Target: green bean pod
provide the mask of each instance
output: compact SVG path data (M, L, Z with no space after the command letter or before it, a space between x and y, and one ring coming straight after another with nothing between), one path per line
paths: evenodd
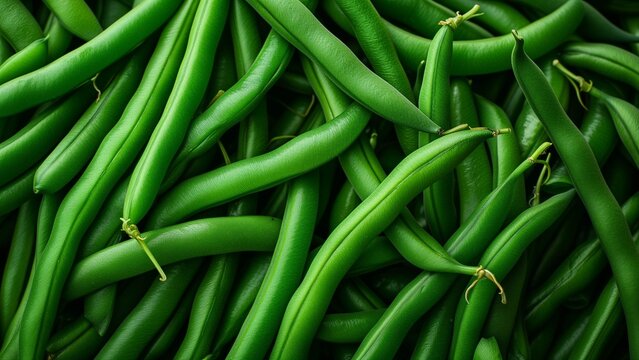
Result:
M621 98L610 95L594 87L589 91L592 96L599 98L606 106L611 116L618 135L621 141L633 160L635 165L639 168L639 110L636 106Z
M84 0L44 0L44 2L51 11L62 23L66 29L83 40L88 41L92 39L102 32L103 29L94 13Z
M469 0L444 0L442 3L449 8L458 10L469 9L475 5L479 5L482 11L482 15L475 20L482 25L498 34L509 34L512 29L520 29L530 23L528 19L514 7L507 3L494 1L479 0L475 1Z
M264 19L282 36L305 55L322 66L334 82L350 96L372 111L389 120L409 127L428 132L437 133L441 132L441 128L434 123L394 87L367 68L345 44L326 29L308 8L302 3L298 1L283 2L267 0L262 1L250 0L249 2ZM299 23L306 24L303 30L299 27ZM334 61L337 57L341 61Z
M354 277L356 278L347 279L340 284L336 291L334 298L334 302L342 312L356 312L372 310L383 308L386 306L384 301L359 277Z
M17 52L25 48L34 41L43 37L43 33L41 28L37 21L29 11L22 1L18 0L1 0L0 6L3 10L3 15L0 19L0 34Z
M385 310L385 308L351 313L333 313L325 315L316 334L317 339L332 343L355 343L361 341L368 331L379 318Z
M212 258L208 267L198 287L190 313L189 322L183 339L174 358L179 359L192 359L204 357L210 350L214 335L225 308L238 265L238 258L233 255L220 255Z
M619 290L614 279L610 279L599 296L586 326L581 335L577 340L568 358L572 360L581 359L596 359L603 355L606 349L606 345L611 343L618 335L623 325L623 310L620 301L620 297Z
M458 300L464 289L465 281L458 280L456 283L441 300L438 304L434 307L424 316L417 342L411 356L412 360L422 359L447 358L453 335L453 322Z
M239 217L209 218L193 221L147 232L142 234L160 264L168 264L195 257L244 251L273 251L281 221L270 217L258 216L243 216ZM146 255L137 248L137 241L130 239L104 249L78 262L72 270L63 295L67 299L76 299L108 284L140 274L152 269L153 265L146 259ZM216 240L207 242L201 239ZM125 268L122 264L128 264Z
M453 46L453 54L451 62L451 75L468 75L487 74L506 70L510 68L509 57L512 47L512 41L509 34L486 39L466 41L454 41ZM527 52L534 58L538 58L555 48L572 34L582 18L584 9L582 1L576 0L570 0L548 15L518 30L521 35L529 39L526 45ZM407 68L416 69L430 45L430 40L413 35L396 27L387 25L400 57Z
M220 326L211 346L211 353L219 355L225 346L236 338L251 309L254 304L259 291L269 268L272 258L272 254L260 254L253 256L244 268L244 271L234 285L220 322Z
M130 356L136 358L141 355L146 345L150 343L159 330L168 320L200 267L202 259L194 259L167 267L168 276L166 282L155 280L144 296L114 332L95 357L95 359L112 359L116 357Z
M4 266L0 288L0 333L5 334L18 307L25 288L33 260L36 240L36 223L39 203L39 199L32 199L20 207L17 217L15 228L11 243Z
M490 269L497 279L501 279L510 271L529 244L533 241L557 219L558 215L565 210L575 194L572 189L544 201L540 204L524 211L505 228L499 234L484 253L480 262ZM460 300L455 319L455 327L450 358L455 359L467 359L471 357L478 340L494 295L494 286L488 282L482 281L470 285L472 289L468 301ZM507 302L502 294L502 303Z
M569 173L599 237L613 271L613 275L619 286L626 317L631 355L639 356L639 313L634 305L639 303L639 286L635 280L636 274L639 270L639 253L633 244L631 234L620 207L607 185L599 169L592 151L579 131L561 107L541 71L526 54L523 47L523 39L515 34L515 45L512 55L513 68L516 78L533 109L543 123L556 147L560 157L566 165Z
M55 60L67 52L72 40L72 34L67 31L62 25L59 19L54 14L50 14L44 29L45 34L48 39L47 54L48 52L48 63Z
M0 64L0 85L10 80L42 67L47 63L48 57L48 36L40 39L36 40L20 51L14 54L10 57Z
M35 196L33 192L33 182L37 164L23 173L7 184L0 187L0 215L4 215L16 209L31 198Z
M543 125L533 110L529 103L525 102L521 111L515 121L514 131L518 140L521 151L521 156L526 157L538 147L542 143L548 139L548 136L544 129ZM569 103L571 89L568 82L558 69L555 68L550 60L546 59L542 62L543 71L551 86L554 92L560 101L563 108L567 110Z
M273 256L271 264L258 293L254 304L246 318L234 343L229 352L228 357L241 359L250 356L263 357L267 352L277 332L277 326L284 313L287 304L302 277L305 262L314 229L318 210L319 186L318 176L317 172L311 172L293 181L289 192L280 235Z
M3 170L0 176L0 184L5 184L37 163L45 155L49 153L72 126L91 101L95 94L90 88L83 87L70 96L61 101L43 108L19 131L11 137L0 144L0 166Z
M473 356L473 360L501 360L503 357L496 339L494 337L486 338L482 337L477 344Z
M584 16L577 30L579 34L593 41L606 42L635 42L639 40L637 36L622 29L616 25L595 8L590 2L584 2ZM544 13L548 13L554 10L567 0L555 1L516 0L515 3L525 4Z
M459 222L465 221L472 213L481 200L491 192L493 188L491 165L489 161L488 155L484 146L481 146L476 149L455 168L455 175L459 199ZM451 98L450 105L452 126L456 126L466 124L472 128L479 127L478 109L469 82L464 79L456 78L451 81ZM496 128L511 128L506 126ZM497 137L498 140L503 137ZM513 138L508 136L505 138Z
M4 116L17 113L43 102L61 96L94 76L129 52L161 26L175 11L181 2L176 0L165 0L144 2L134 8L126 15L93 39L45 66L37 70L14 79L0 86L0 116Z
M380 0L374 0L373 3L379 10L385 18L398 22L408 27L414 32L422 36L430 38L434 36L440 28L437 24L440 20L455 16L455 10L468 10L472 5L466 8L461 8L453 9L444 5L439 2L429 0L425 1L405 0L398 1ZM491 33L474 23L466 22L461 24L456 32L458 39L468 40L486 38L491 37Z
M604 270L607 262L599 240L595 235L580 245L569 255L565 259L545 281L532 292L527 307L526 321L529 329L536 331L551 318L559 307L566 299L591 285L592 279ZM622 208L627 224L633 224L639 221L639 194L636 194L625 202Z
M588 70L601 75L630 85L635 89L639 89L639 56L618 46L602 43L595 43L573 42L561 48L561 53L560 58L562 62L568 65Z
M415 195L438 178L441 173L451 168L484 140L494 135L493 131L483 130L471 130L451 134L438 139L414 152L402 161L377 188L375 192L368 196L330 235L313 261L306 276L290 301L274 346L272 357L283 358L305 356L312 339L312 335L318 326L338 283L372 237L376 235L389 225Z
M419 91L418 102L419 109L423 112L442 128L447 129L451 127L451 88L449 76L452 53L453 33L454 29L452 23L443 23L433 38L432 45L429 47L424 68L422 85ZM424 210L428 227L432 235L440 241L451 235L457 225L457 210L454 205L455 190L454 175L452 171L424 190L423 195ZM436 136L421 131L418 135L418 146L423 146L433 140Z
M152 134L150 140L133 171L125 199L123 213L123 219L132 224L137 224L149 210L158 194L162 181L166 175L169 165L169 161L176 153L188 128L189 121L195 113L204 93L212 68L215 51L223 30L228 9L228 1L223 0L200 3L196 12L186 50L185 57L180 66L175 83L161 117Z
M179 169L188 161L205 153L215 145L225 131L238 122L256 107L267 91L283 73L293 54L293 47L273 31L267 38L259 54L251 66L238 82L231 87L205 111L194 119L178 152L172 162L171 169ZM168 181L175 180L170 176Z
M422 272L397 295L380 320L374 327L361 344L358 353L364 356L369 353L388 358L393 356L399 347L402 340L413 324L422 316L441 298L454 282L455 278L454 274ZM535 157L523 161L513 172L505 182L487 196L473 214L466 222L462 223L460 227L444 246L447 252L456 259L466 262L478 260L481 253L498 233L501 226L507 217L507 212L503 210L509 207L511 200L514 186L522 176L534 163ZM538 156L551 144L546 144L534 155Z
M188 32L195 7L192 2L186 2L173 19L166 25L139 86L126 108L121 119L107 135L90 164L86 168L83 174L65 196L53 226L52 234L46 249L35 270L33 291L30 295L21 330L20 351L26 358L38 357L44 352L44 344L53 324L55 310L60 299L65 280L70 270L81 239L106 197L129 166L148 137L161 109L159 105L165 103L171 84L175 79L179 62L182 58ZM147 51L144 47L139 51ZM31 189L33 184L31 177Z
M167 356L175 342L175 339L179 337L184 326L188 319L193 303L197 287L192 284L187 291L187 292L180 301L180 303L170 319L160 334L155 337L145 350L144 360L161 359Z
M101 142L120 117L142 76L147 58L146 53L138 52L127 64L104 92L82 115L55 148L49 153L36 172L34 183L34 191L53 193L58 191L71 181L86 165L90 160L91 155L95 153Z
M368 121L368 112L355 103L337 118L315 129L298 136L280 147L268 153L251 158L242 160L184 181L165 194L149 216L147 226L154 228L177 222L200 211L240 197L247 194L271 187L319 166L336 156L355 140ZM192 191L194 187L206 192L206 197ZM215 192L203 190L208 187L215 188ZM319 153L317 149L327 149Z

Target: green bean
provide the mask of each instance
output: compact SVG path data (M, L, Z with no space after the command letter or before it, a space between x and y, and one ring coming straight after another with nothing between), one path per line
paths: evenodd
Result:
M639 288L634 279L639 267L639 254L633 244L629 229L619 205L614 198L598 168L595 157L583 137L561 107L538 67L525 55L522 37L515 34L516 43L512 58L514 73L527 99L543 123L555 145L560 156L566 165L569 173L599 237L610 264L619 287L627 321L631 354L639 354L639 317L639 313L632 304L639 302Z
M171 224L197 212L234 199L253 192L268 188L319 166L337 155L353 141L366 125L368 118L366 110L354 104L338 117L330 122L299 136L271 152L251 158L242 160L187 180L177 185L163 197L148 218L148 226L154 228L161 224ZM208 195L202 196L191 191L194 186ZM203 190L208 187L215 188L215 192ZM326 149L320 153L315 149Z
M189 25L195 8L191 2L187 2L167 25L150 60L138 90L131 99L121 118L108 135L83 174L66 195L54 224L51 237L42 258L35 270L33 291L30 295L21 330L21 338L20 345L24 347L21 351L25 357L36 357L44 351L44 342L48 336L54 319L54 313L51 309L57 308L65 281L71 268L80 240L112 188L134 159L146 139L159 115L159 105L165 102L168 95L168 86L174 81L179 61L182 57L188 31L184 31L185 23ZM147 51L143 48L139 51Z
M451 134L438 139L421 148L404 159L378 187L375 192L368 196L331 234L314 260L305 278L289 303L273 351L272 357L304 356L310 345L311 335L318 325L338 282L344 275L348 268L357 258L370 239L389 225L413 196L438 178L439 175L452 167L485 139L493 135L493 131L481 130L471 130Z
M568 359L593 359L602 356L605 350L606 344L612 343L622 329L623 319L623 311L620 301L619 290L614 280L610 279L596 301L588 322L580 337L576 341Z
M7 184L0 187L0 215L6 214L16 209L31 198L34 197L33 188L33 181L37 165L29 169Z
M220 327L214 339L211 348L212 354L220 354L223 348L237 336L246 318L254 303L259 290L267 273L272 258L271 254L257 254L250 259L244 268L244 272L235 283L220 323Z
M104 29L110 26L116 21L130 11L134 4L128 3L125 1L120 1L100 0L94 5L95 13Z
M10 57L0 64L0 84L2 84L17 77L40 68L46 64L48 55L47 51L48 36L40 39L36 40L20 51L14 54Z
M577 30L582 35L590 40L602 42L635 42L639 40L637 36L627 32L620 28L602 14L590 3L584 1L584 16ZM546 13L553 11L557 7L566 0L560 1L552 1L542 2L531 0L516 0L515 2L527 5Z
M488 28L499 34L509 34L512 29L519 29L529 24L531 22L516 9L509 4L501 2L486 0L471 1L467 0L444 0L443 4L452 9L468 9L475 5L479 5L482 10L482 15L475 20Z
M0 33L15 50L19 51L25 48L34 41L43 37L43 33L41 28L37 21L22 2L19 0L2 0L0 6L3 10L3 15L0 19Z
M196 290L196 286L190 286L186 293L180 301L180 303L168 323L163 330L146 349L144 359L161 359L167 356L167 353L170 353L171 347L175 341L175 339L179 337L181 331L188 319L195 295Z
M333 300L342 312L356 312L372 310L383 308L386 306L384 302L363 280L357 277L343 281L337 289Z
M336 84L350 96L374 112L391 121L420 130L435 133L441 132L441 128L435 124L404 96L390 84L379 77L366 67L347 46L326 29L306 6L297 0L284 3L276 1L260 1L250 0L249 2L266 21L282 36L305 55L322 66ZM303 32L299 26L300 22L305 24Z
M301 177L293 182L289 191L281 231L270 266L254 303L228 355L231 358L243 358L249 355L261 357L266 354L272 341L275 337L277 330L277 324L282 317L286 306L301 278L304 264L314 229L318 208L318 176L315 171Z
M59 19L54 14L50 14L44 29L45 34L48 39L48 62L53 61L63 55L67 52L72 40L72 36L62 25Z
M526 289L530 264L527 251L508 274L502 283L503 288L508 289L508 300L507 304L503 304L495 299L493 301L484 325L481 336L486 337L494 337L499 345L499 349L502 354L507 354L515 324L521 309L523 307L522 302Z
M0 330L2 334L6 334L10 323L18 307L24 291L32 261L35 247L36 237L36 223L39 203L39 199L32 199L20 207L17 217L15 228L11 243L4 266L0 288Z
M133 171L125 199L123 214L123 226L132 226L140 221L148 211L158 194L162 181L165 176L169 166L169 160L175 155L187 130L190 118L194 115L206 89L207 82L211 73L213 56L221 35L228 10L228 2L224 0L200 3L196 12L185 55L178 72L176 81L161 117L152 134L151 138Z
M95 103L91 104L64 137L59 141L57 146L49 153L36 172L34 183L34 191L52 193L58 191L71 181L86 165L90 160L91 155L95 153L101 142L120 117L142 76L147 58L146 54L142 52L133 57L122 70Z
M101 339L86 320L80 317L52 336L47 346L46 352L49 358L60 359L76 359L82 357L95 355L96 351L95 348L101 344Z
M97 355L95 359L108 359L125 356L139 357L147 344L151 342L161 326L165 324L177 306L188 285L190 284L201 264L201 259L194 259L167 267L168 276L165 282L155 280L150 288L131 312L115 331Z
M522 360L531 358L530 353L530 346L527 334L523 324L524 322L521 318L521 316L519 316L515 324L513 331L511 343L508 352L508 357L513 359Z
M470 9L474 4L453 9L434 1L421 1L407 0L399 1L375 0L373 3L385 17L398 22L409 27L413 31L421 36L428 37L432 37L439 29L438 22L443 19L455 16L454 10ZM456 37L467 40L486 38L492 36L489 32L473 23L468 22L460 24Z
M544 127L528 102L525 102L523 108L516 119L514 132L517 136L521 151L522 157L528 156L533 151L543 142L547 140L548 136L544 130ZM560 100L563 108L567 110L569 103L570 89L569 84L557 69L553 66L551 61L545 59L542 63L544 74L547 78L554 92Z
M0 144L0 166L10 171L3 171L0 177L0 184L5 184L37 163L45 155L49 153L72 126L95 96L93 90L85 86L63 100L42 108L33 117L24 127L10 138Z
M201 358L207 354L210 349L212 341L227 301L238 265L238 257L231 255L219 255L211 259L209 266L198 287L191 310L187 330L175 356L176 359L188 359Z
M636 69L639 65L639 57L631 52L615 45L600 43L594 43L574 42L568 44L562 48L560 58L562 62L568 65L585 69L609 78L631 85L635 89L639 89L639 70Z
M465 281L458 280L455 285L451 288L446 296L425 315L421 326L421 330L414 350L411 356L412 360L423 359L447 358L453 334L453 323L455 311L459 299L464 289Z
M560 332L556 338L554 343L549 352L549 359L556 360L565 359L569 358L571 351L574 347L575 343L580 339L588 323L592 313L593 306L589 306L585 308L578 310L577 314L564 323Z
M592 279L604 269L606 264L605 254L602 252L600 240L593 236L580 245L569 255L565 259L543 283L532 292L527 308L527 325L531 330L536 331L551 318L557 309L566 299L591 285ZM625 202L622 208L627 224L633 224L639 221L639 193L635 195Z
M387 238L379 236L375 238L364 251L364 252L348 271L348 276L356 276L374 271L388 266L405 262L405 260L390 242Z
M92 39L102 32L102 28L94 13L84 0L44 0L45 4L58 19L62 22L63 26L73 34L86 41L88 41Z
M80 84L88 80L132 50L143 40L149 36L163 24L176 10L180 2L175 0L166 0L162 1L145 1L92 40L60 57L56 60L39 69L0 85L0 117L20 112L35 105L60 96L68 92Z
M333 313L325 315L319 327L316 335L317 339L332 343L355 343L361 341L368 331L379 318L385 309L379 309L350 313Z
M358 351L364 355L369 352L379 354L393 354L399 346L401 341L413 324L441 298L455 280L455 276L451 274L439 274L427 272L422 272L397 295L380 320L363 341ZM522 162L503 184L484 199L473 215L465 222L447 242L444 247L449 254L460 261L476 261L480 255L482 251L497 234L507 215L504 210L509 206L514 185L527 169L531 168L536 158L551 144L545 144L533 157Z
M287 42L274 32L271 32L265 42L260 53L244 76L201 114L193 120L182 145L172 162L171 168L173 172L183 166L187 161L205 153L218 141L224 132L247 115L256 106L267 91L283 73L293 54L293 49ZM170 176L167 182L175 181Z
M328 227L330 231L334 230L339 224L342 221L358 206L361 201L353 186L347 180L341 187L334 200L329 219L329 225Z
M493 274L497 279L501 279L510 271L529 244L533 241L557 219L558 215L565 210L575 194L573 190L568 191L554 196L523 212L504 229L485 251L480 262L490 268ZM473 288L466 303L461 300L456 312L455 331L451 348L451 359L462 359L469 358L480 335L481 329L488 314L487 310L491 303L494 293L493 287L486 282L479 282L475 280L468 289ZM501 302L506 304L506 297L502 294Z
M451 75L464 75L487 74L507 70L510 66L509 59L512 43L509 35L503 35L493 38L468 41L456 41L453 45L453 54L451 62ZM537 58L549 52L571 35L583 16L583 6L580 0L570 0L552 13L518 30L521 34L529 39L526 47L527 51L533 58ZM430 45L430 41L408 33L396 27L389 26L389 31L397 48L400 59L407 68L416 69Z
M490 359L495 360L502 360L502 354L498 345L497 340L493 337L488 338L481 338L477 344L473 356L473 360L486 360Z
M459 200L459 223L466 220L485 196L489 194L493 188L491 167L485 147L481 146L476 149L456 167L455 171ZM453 126L466 124L471 127L479 127L478 109L470 85L465 79L456 78L451 81L451 99L450 103L451 113L451 122ZM517 159L510 164L515 164L508 172L512 171L520 161ZM507 126L495 128L511 128ZM503 137L499 137L495 140L498 140ZM504 138L514 138L508 136Z
M202 219L142 233L160 264L167 264L182 260L200 256L230 253L242 251L272 251L275 245L276 235L280 225L277 219L261 216L240 216ZM108 284L143 273L153 268L152 264L145 260L144 252L136 251L136 241L131 239L109 247L85 258L77 263L70 275L63 294L66 299L75 299ZM202 241L203 237L214 241ZM256 227L250 229L249 224ZM129 264L125 267L120 265Z

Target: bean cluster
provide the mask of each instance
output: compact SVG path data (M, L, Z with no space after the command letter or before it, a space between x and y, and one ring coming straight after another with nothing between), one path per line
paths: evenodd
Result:
M0 0L0 359L265 359L502 359L556 359L639 358L639 91L639 5L630 0L493 1L447 0L53 0L36 1Z

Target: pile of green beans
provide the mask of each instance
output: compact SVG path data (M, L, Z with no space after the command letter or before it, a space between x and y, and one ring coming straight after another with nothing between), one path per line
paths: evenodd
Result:
M475 0L48 0L42 1L0 0L0 359L455 359L639 359L639 136L639 3L626 0Z

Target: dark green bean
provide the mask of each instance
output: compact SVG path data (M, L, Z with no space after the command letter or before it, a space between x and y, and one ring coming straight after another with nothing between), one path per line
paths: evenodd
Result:
M167 322L201 265L201 259L193 259L167 267L168 278L165 282L155 280L144 296L126 318L115 331L94 359L109 359L126 356L138 358L147 344L149 344L160 329Z
M316 336L320 340L332 343L356 343L362 340L368 331L379 318L385 310L385 308L351 313L336 313L326 314L319 327Z
M300 51L323 67L331 78L343 91L374 112L391 121L420 130L435 133L441 132L441 128L435 124L394 87L367 68L346 45L326 29L306 6L297 0L286 4L276 1L258 1L250 0L248 1L266 21L282 36ZM303 30L299 26L300 21L306 25Z
M486 74L506 70L510 67L509 60L509 55L512 49L512 41L509 34L497 37L479 40L463 41L456 41L453 45L453 56L451 62L451 75L459 75ZM529 39L526 45L527 51L533 58L537 58L552 50L571 35L583 16L583 5L581 0L570 0L550 14L518 30L521 34ZM397 48L400 58L408 69L416 69L430 45L430 40L413 35L396 27L389 26L389 31Z
M83 169L97 149L108 132L115 124L120 117L141 79L145 64L148 60L145 52L138 52L127 64L99 98L83 114L49 154L38 168L34 181L34 190L52 193L58 191L68 183Z
M21 330L20 346L25 357L38 357L44 352L44 345L53 324L55 310L60 299L65 280L71 268L79 243L91 222L96 216L100 206L121 176L127 169L148 137L161 109L160 104L165 103L170 85L174 81L177 68L182 57L194 9L193 3L187 1L174 18L166 25L138 89L131 99L121 118L108 135L81 177L66 195L54 224L51 237L41 260L36 267L33 290L30 295ZM144 46L138 51L145 51Z
M439 29L438 22L444 19L455 16L455 10L468 10L473 6L453 9L431 0L424 1L406 0L399 1L379 0L374 0L373 3L379 10L383 16L407 26L413 31L422 36L432 38ZM492 37L489 32L473 23L462 23L456 33L457 38L465 40L478 39Z
M238 265L239 259L233 255L221 255L212 258L199 286L191 310L187 330L175 356L176 359L190 359L201 358L209 352L216 330L225 308Z
M639 267L639 253L633 244L631 234L620 207L603 178L591 149L577 128L565 113L540 70L526 54L523 47L523 38L515 33L516 40L512 57L513 69L517 79L527 99L542 122L565 164L596 231L612 268L614 277L618 284L626 316L630 348L630 353L639 356L639 312L634 304L639 303L639 285L635 280Z
M40 39L36 40L20 51L8 58L0 64L0 85L17 77L38 69L45 65L48 61L48 55L47 51L48 47L48 36Z
M146 1L132 9L130 12L92 40L62 56L44 67L0 85L0 117L20 112L35 105L60 96L88 80L132 50L143 40L149 36L162 25L175 11L181 2L176 0L166 0L162 1Z
M91 9L84 0L44 0L44 2L51 11L63 24L65 28L69 30L73 34L86 41L88 41L92 39L102 32L102 27Z
M28 201L20 207L17 217L14 231L11 243L4 266L0 288L0 333L5 334L22 298L32 265L36 239L36 225L39 205L40 201L36 198Z
M557 219L558 215L565 210L575 194L574 190L570 190L554 196L523 212L504 229L485 251L480 262L490 269L497 279L501 279L510 271L527 247L533 241ZM468 287L472 289L467 303L461 300L457 310L455 324L455 331L451 348L451 359L464 359L469 358L480 336L494 293L493 285L486 282L475 282ZM501 302L506 304L506 297L502 294Z
M3 36L17 52L25 48L34 41L43 37L43 33L41 28L37 21L29 11L22 1L18 0L2 0L0 6L3 10L3 15L0 19L0 32Z
M319 324L338 283L369 241L391 223L414 196L418 192L437 179L439 175L452 167L485 139L495 134L490 130L467 130L444 136L415 151L401 162L370 196L366 198L331 234L313 261L305 278L289 303L272 353L273 357L305 356L309 348L313 333Z

